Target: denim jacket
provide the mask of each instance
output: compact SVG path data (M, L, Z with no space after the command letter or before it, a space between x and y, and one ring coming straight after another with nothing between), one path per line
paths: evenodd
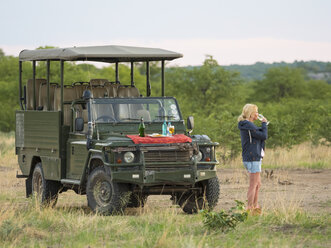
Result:
M238 127L240 130L242 149L242 155L243 161L260 161L262 157L261 156L261 148L265 149L265 141L267 138L267 126L265 122L262 123L262 127L258 127L253 123L247 120L246 120L238 122Z

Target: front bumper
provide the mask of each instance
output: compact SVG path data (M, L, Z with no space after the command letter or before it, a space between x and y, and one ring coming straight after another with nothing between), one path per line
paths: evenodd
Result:
M110 170L112 180L118 182L135 184L143 186L168 185L193 185L197 182L205 180L216 177L216 169L215 162L210 162L208 163L215 168L211 170L198 170L196 163L184 169L182 168L176 168L176 164L172 163L172 167L165 170L154 170L146 169L143 164L131 164L124 167L123 165L119 168L118 164L106 164L106 166L118 168L116 169ZM178 167L182 167L183 163L178 163Z
M170 185L193 185L197 182L216 177L216 165L218 162L214 159L211 161L197 161L197 157L193 155L197 148L194 144L186 144L159 145L153 146L149 145L129 148L116 148L112 149L113 158L114 163L104 164L110 168L109 172L113 181L124 183L136 184L142 187L145 186ZM132 163L123 163L123 152L128 151L136 152L136 160ZM122 162L114 162L120 160Z

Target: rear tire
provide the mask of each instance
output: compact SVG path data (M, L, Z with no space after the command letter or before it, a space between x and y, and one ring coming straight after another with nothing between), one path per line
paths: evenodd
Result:
M88 206L95 212L100 213L106 215L114 214L123 212L129 200L130 194L129 190L128 185L124 184L120 184L112 181L110 176L106 173L103 167L97 167L91 173L88 178L86 191L87 195Z
M35 197L38 203L43 206L49 206L53 207L56 205L60 188L60 184L58 182L50 180L45 180L44 175L41 162L40 162L36 164L32 176L31 184L32 186L32 193L33 197Z
M146 195L138 193L131 193L128 205L126 206L128 207L135 208L140 207L144 207L145 204L147 200L148 195Z

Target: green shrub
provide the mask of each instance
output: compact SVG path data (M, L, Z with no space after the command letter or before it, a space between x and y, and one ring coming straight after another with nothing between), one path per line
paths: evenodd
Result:
M236 205L236 207L232 207L229 211L221 210L219 213L207 210L202 210L201 213L202 213L204 226L208 228L209 229L219 229L223 232L226 232L232 229L235 229L237 225L241 222L244 222L247 218L249 213L245 210L244 203L240 201L236 200L235 199Z

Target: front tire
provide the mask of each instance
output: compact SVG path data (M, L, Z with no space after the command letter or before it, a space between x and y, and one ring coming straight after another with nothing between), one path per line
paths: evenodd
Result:
M198 212L198 210L202 209L205 201L204 200L203 195L201 195L196 192L192 191L188 191L178 195L177 197L178 199L178 203L185 213L189 214L193 214Z
M49 206L53 207L56 205L60 188L58 182L44 179L44 175L41 162L40 162L38 163L37 163L33 171L31 185L32 183L32 193L33 197L35 197L38 203L43 206Z
M130 193L127 185L117 183L112 181L110 176L106 173L103 167L98 167L92 171L88 178L87 185L87 194L88 206L95 212L100 213L104 215L108 215L122 212L125 208L129 200Z
M206 208L212 210L217 204L219 197L220 190L219 186L219 182L217 177L200 182L196 185L201 188L201 192L189 191L177 195L177 201L185 213L191 214L196 213L200 210Z

